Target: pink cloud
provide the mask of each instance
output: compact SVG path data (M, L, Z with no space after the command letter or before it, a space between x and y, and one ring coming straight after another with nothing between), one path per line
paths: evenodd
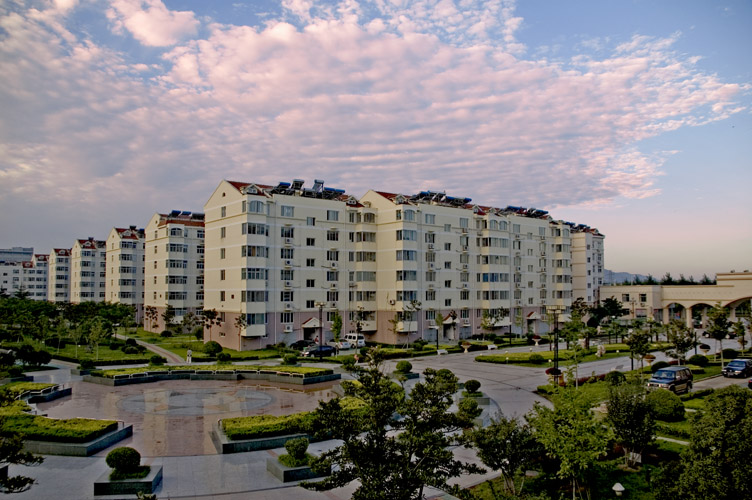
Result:
M175 45L179 41L196 33L199 23L192 12L184 11L169 11L161 0L114 0L107 12L116 32L128 31L132 36L145 45L158 47Z

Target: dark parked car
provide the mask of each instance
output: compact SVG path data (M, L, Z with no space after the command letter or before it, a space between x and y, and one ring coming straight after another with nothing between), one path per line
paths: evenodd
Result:
M731 361L722 369L722 373L724 377L745 377L752 373L752 360L746 359L736 359Z
M308 347L314 346L315 342L311 340L303 339L304 340L299 340L292 343L287 347L289 347L296 350L303 350Z
M662 388L667 389L675 393L684 392L689 392L692 387L693 376L690 369L685 366L671 366L665 368L659 369L648 382L648 388Z
M322 358L328 356L334 356L336 353L335 348L327 345L321 346L313 346L306 349L302 354L305 357L315 357Z

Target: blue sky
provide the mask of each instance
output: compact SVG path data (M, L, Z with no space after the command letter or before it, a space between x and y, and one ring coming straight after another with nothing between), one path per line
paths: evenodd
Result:
M39 1L8 0L0 10L0 246L69 247L76 237L105 237L112 226L144 225L155 211L198 210L221 179L274 183L295 178L320 179L360 197L369 187L409 194L426 188L469 197L480 204L533 206L551 211L554 217L589 224L606 234L606 267L618 271L696 275L752 268L752 118L751 1L687 1L355 1L218 2L139 0L73 0Z

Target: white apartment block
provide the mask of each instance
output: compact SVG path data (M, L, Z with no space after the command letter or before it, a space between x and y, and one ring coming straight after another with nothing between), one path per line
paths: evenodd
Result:
M32 254L31 260L15 262L0 262L0 291L6 294L11 295L21 292L25 293L27 298L40 301L47 300L47 288L48 256L43 254Z
M70 303L78 303L90 301L95 302L103 302L106 297L106 241L90 238L76 240L71 250L70 265Z
M597 230L584 225L577 225L571 224L572 242L572 257L573 261L572 272L574 300L581 298L588 305L595 305L600 299L599 289L603 284L605 264L604 255L604 236Z
M120 303L134 306L136 322L141 322L143 317L144 299L144 265L145 231L134 226L127 228L113 228L110 232L106 241L107 279L105 289L107 302Z
M550 307L565 313L573 298L572 268L573 264L571 224L553 220L546 211L516 207L497 208L471 205L470 200L433 192L408 195L370 191L359 200L316 180L312 188L304 188L301 180L271 186L249 183L222 181L206 203L206 272L205 309L216 309L223 323L205 331L205 337L234 349L250 349L283 341L288 343L301 338L331 337L331 322L337 312L344 318L343 333L360 329L369 341L399 344L416 339L454 341L480 333L483 312L509 311L495 326L520 333L546 331ZM436 321L439 313L444 319L440 328Z
M145 311L144 327L150 331L159 332L165 329L162 315L169 305L175 310L175 321L179 321L189 312L201 314L204 304L204 214L175 210L167 214L156 213L151 219L145 229L144 307ZM153 320L148 318L147 310L152 307L157 309L158 317Z
M66 249L54 248L50 254L48 260L48 277L47 300L54 303L61 302L70 302L71 266L71 249Z

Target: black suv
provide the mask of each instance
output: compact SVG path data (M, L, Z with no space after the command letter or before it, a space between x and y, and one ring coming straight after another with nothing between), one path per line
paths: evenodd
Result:
M689 392L692 387L693 376L690 369L685 366L671 366L665 368L659 369L648 382L648 388L662 388L667 389L675 393L684 392Z
M328 356L335 356L335 348L327 345L317 346L308 348L301 354L305 357L315 357L322 358Z
M302 340L298 340L290 344L288 347L298 350L302 350L308 347L314 346L315 342L311 340L308 340L304 339Z
M737 376L741 377L745 377L751 373L752 373L752 360L746 359L736 359L731 361L722 369L722 373L724 377L733 377Z

